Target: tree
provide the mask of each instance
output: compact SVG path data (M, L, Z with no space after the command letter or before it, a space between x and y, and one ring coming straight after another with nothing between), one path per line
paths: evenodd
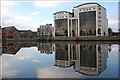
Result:
M102 34L101 33L101 29L99 27L97 33L98 31L98 35Z
M44 35L42 31L42 37Z
M92 35L92 31L93 30L89 29L89 35Z
M75 36L75 32L76 31L72 30L72 36Z
M98 51L101 52L101 48L99 44L98 49Z
M108 35L111 36L112 34L112 29L110 28L108 28Z
M105 33L104 31L104 35L105 37Z
M65 29L64 34L66 36L68 36L68 32L67 29Z
M80 35L83 35L83 31L84 30L80 29Z

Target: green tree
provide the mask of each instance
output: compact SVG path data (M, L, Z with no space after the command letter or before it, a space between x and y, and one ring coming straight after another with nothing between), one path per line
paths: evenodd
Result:
M92 35L92 31L93 30L89 29L89 35Z
M66 36L68 36L68 32L67 29L65 29L64 34Z
M76 31L72 30L72 36L75 36L75 32Z
M95 29L93 34L96 35L96 31Z
M42 31L42 37L44 35Z
M108 28L108 35L111 36L112 34L112 29L110 28Z
M104 31L104 35L105 37L105 33Z
M101 52L101 48L99 44L98 49L98 51Z
M97 33L98 31L98 35L102 34L101 33L101 29L99 27Z
M84 30L80 29L80 35L83 35L83 31Z

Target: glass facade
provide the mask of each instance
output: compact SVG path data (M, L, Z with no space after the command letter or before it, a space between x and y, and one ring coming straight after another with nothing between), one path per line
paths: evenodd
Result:
M67 45L62 44L58 44L60 45L56 44L56 49L55 60L59 60L68 61L68 45L66 44Z
M77 36L77 32L76 34L77 28L77 19L70 19L69 21L69 25L70 29L69 27L70 35L71 36L72 35L73 36ZM71 24L72 24L72 25L71 26Z
M67 35L68 30L67 29L68 25L67 18L63 19L59 19L55 20L56 33L54 34L57 36L63 36Z
M83 36L88 35L96 35L96 31L95 33L96 29L96 11L87 11L89 12L85 12L79 13L79 19L80 23L79 21L80 29L80 35L85 35Z
M76 36L77 34L76 35L77 28L76 30L77 26L76 28L77 24L77 19L73 19L72 22L72 26L73 28L72 32L72 36Z
M96 59L97 61L96 56L97 56L96 53L96 45L88 44L90 45L86 44L84 45L80 45L80 66L88 67L97 68L97 64Z

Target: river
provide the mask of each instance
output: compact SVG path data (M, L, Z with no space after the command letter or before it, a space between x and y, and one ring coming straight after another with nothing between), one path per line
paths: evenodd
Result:
M104 42L106 43L98 42L5 42L7 43L3 43L2 48L1 60L2 78L118 78L119 76L119 71L118 73L119 68L119 64L118 66L119 61L120 49L120 44L114 43L110 43Z

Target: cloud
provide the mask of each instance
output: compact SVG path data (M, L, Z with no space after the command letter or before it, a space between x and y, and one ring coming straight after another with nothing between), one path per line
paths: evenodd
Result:
M8 10L8 8L12 7L13 6L17 5L17 2L13 0L9 1L5 1L3 0L1 1L1 5L0 9L2 14L7 14Z
M1 21L0 25L2 25L2 27L15 26L16 26L17 29L22 29L20 30L25 29L30 29L35 30L35 28L36 24L31 25L33 24L29 24L33 22L33 17L29 15L25 16L26 15L17 14L13 14L15 13L11 12L11 9L18 5L19 3L16 1L12 1L14 0L10 1L1 1L1 17L0 15ZM32 13L32 15L36 15L39 13L36 12L34 13Z
M118 26L118 12L116 10L115 12L111 14L108 20L108 27L111 27L113 31L118 31L119 27Z
M10 66L9 61L13 60L13 58L14 57L10 56L8 61L8 56L4 57L6 58L2 58L1 64L2 62L1 71L2 69L1 73L2 71L2 76L0 77L5 78L10 78L14 76L21 71L19 70L17 70ZM2 55L2 57L3 57L3 56Z
M27 60L32 58L28 56L27 56L21 56L17 58L20 60Z
M109 26L115 28L113 27L118 27L118 20L111 20L111 18L108 22Z
M26 28L26 30L29 25L29 23L32 19L32 18L28 16L17 15L15 16L10 14L8 15L2 15L2 25L3 27L10 26L14 25L15 26L19 29L22 29L23 27ZM25 26L26 26L27 27L25 27Z
M5 68L2 68L2 78L10 78L14 76L19 72L21 71L13 69L7 64L5 65L6 64L1 64L4 66L1 66Z
M50 8L54 8L61 5L65 4L67 2L61 1L46 1L48 0L44 1L41 1L35 0L35 6L38 7Z
M40 12L37 11L35 12L30 13L31 16L35 16L39 15Z
M31 62L39 63L41 61L37 60L34 59L30 61L33 61Z
M75 78L82 77L80 78L84 77L84 75L70 71L70 67L69 69L63 69L55 67L50 67L52 68L46 68L38 69L37 72L38 70L37 74L37 78Z

